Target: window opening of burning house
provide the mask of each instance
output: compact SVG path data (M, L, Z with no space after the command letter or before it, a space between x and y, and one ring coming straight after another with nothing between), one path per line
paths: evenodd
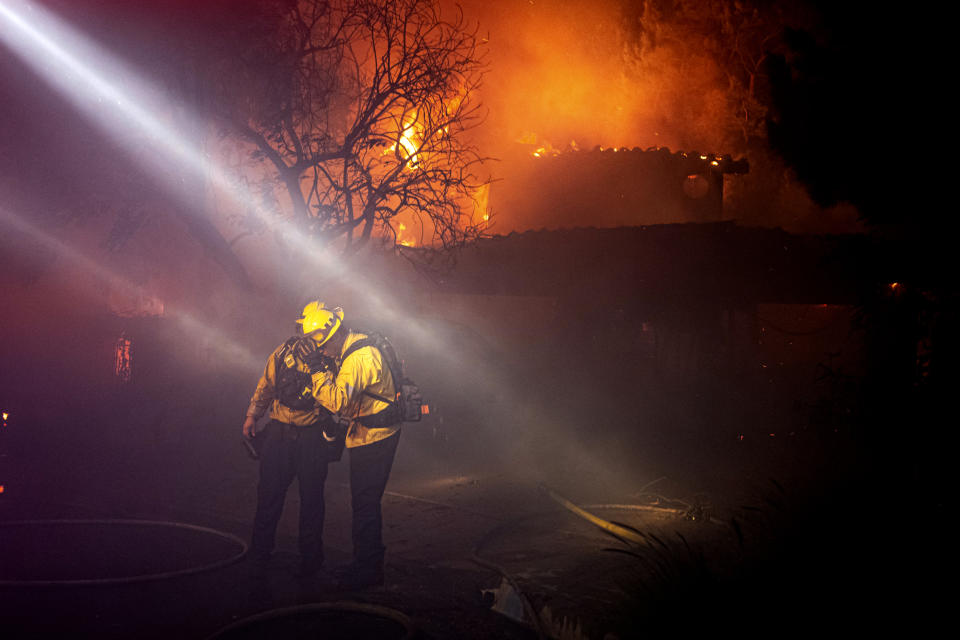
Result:
M130 381L132 373L132 342L124 331L118 339L115 346L115 360L114 373L116 377L121 383L125 384Z

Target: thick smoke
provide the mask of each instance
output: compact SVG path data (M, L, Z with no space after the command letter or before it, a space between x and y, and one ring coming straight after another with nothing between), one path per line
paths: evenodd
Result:
M508 182L517 171L516 162L542 146L549 152L599 147L664 147L691 152L729 154L750 159L752 168L749 176L730 180L725 207L729 216L745 224L783 227L800 232L857 230L856 212L847 206L828 210L816 205L776 150L771 149L767 135L768 119L773 116L767 64L772 56L792 55L783 35L792 29L819 37L824 33L817 13L807 2L767 5L719 0L701 3L676 3L609 0L588 3L569 0L507 0L491 3L471 0L463 9L485 38L489 71L482 92L489 115L480 134L485 152L501 160L493 166L494 176ZM509 212L500 211L494 230L501 234L513 230Z

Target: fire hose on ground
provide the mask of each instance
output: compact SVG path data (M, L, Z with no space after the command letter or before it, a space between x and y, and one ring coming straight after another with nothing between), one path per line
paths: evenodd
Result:
M348 613L372 616L389 620L398 624L403 628L404 635L399 637L403 640L411 640L415 635L416 629L409 617L399 611L386 607L365 603L346 601L324 603L312 603L269 610L237 621L219 630L206 639L211 640L228 637L232 633L236 632L260 623L273 621L298 615L316 613L326 614L337 613Z
M633 530L603 519L591 513L585 509L625 509L654 512L676 515L684 515L689 509L683 509L650 505L616 504L593 504L580 507L542 483L537 487L550 498L571 512L619 539L646 546L650 542L641 534ZM501 532L512 528L516 525L516 521L509 521L498 525L483 535L474 548L471 557L472 561L499 574L512 589L521 603L526 617L541 640L549 638L553 636L528 595L523 591L514 577L502 566L482 557L479 553L487 543Z
M25 520L0 523L1 528L56 526L97 526L162 527L193 531L215 536L237 544L238 552L226 558L201 565L171 571L107 578L77 579L0 579L0 587L88 587L111 586L172 579L220 569L238 561L246 555L249 547L244 540L232 534L202 526L170 521L123 519L52 519L48 520ZM217 631L211 638L220 638L230 633L258 623L306 613L350 613L386 619L397 623L403 631L402 639L409 640L415 636L415 628L410 619L400 611L366 603L340 601L327 603L314 603L270 610L239 620Z
M236 562L246 555L248 547L245 541L237 536L211 528L179 522L167 521L118 519L55 519L51 520L28 520L0 523L1 528L52 526L115 526L138 527L161 527L174 528L199 532L221 538L236 544L239 551L229 557L206 564L171 571L116 577L81 579L0 579L0 587L9 587L100 586L128 584L177 578L223 568Z

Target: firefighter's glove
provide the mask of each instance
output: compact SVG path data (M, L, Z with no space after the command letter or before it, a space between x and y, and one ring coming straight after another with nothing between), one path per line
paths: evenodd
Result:
M304 362L310 370L311 375L322 372L331 372L335 370L336 364L335 360L322 352L322 351L318 350L304 358Z
M308 367L311 374L315 374L319 372L333 371L335 367L335 360L331 357L326 355L322 350L318 348L315 342L310 338L305 337L297 342L294 348L294 355Z

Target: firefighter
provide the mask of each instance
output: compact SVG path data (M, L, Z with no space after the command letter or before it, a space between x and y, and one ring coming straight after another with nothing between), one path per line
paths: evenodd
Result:
M311 394L311 377L307 365L295 355L295 348L303 336L294 336L274 350L269 358L246 412L242 428L244 436L251 441L256 440L260 463L256 513L254 520L251 545L254 576L265 577L275 542L276 531L282 512L287 491L294 478L298 479L300 499L299 528L300 565L296 572L299 577L308 577L317 573L323 565L324 555L322 535L325 509L324 490L328 463L333 455L331 445L323 434L324 427L331 419L330 414L316 403ZM269 407L270 421L260 430L255 424Z
M316 348L315 353L304 356L314 371L312 378L312 394L320 406L345 419L340 422L342 433L326 433L329 439L343 438L350 457L350 487L351 491L353 559L351 564L339 571L340 588L357 589L382 585L385 549L382 538L381 502L396 453L400 435L400 421L389 417L390 400L396 397L393 375L382 353L372 345L351 349L354 344L368 336L343 326L343 312L338 308L331 314L319 300L306 305L300 321L312 341L308 349ZM324 367L322 358L332 358L337 362L335 367ZM308 333L308 327L322 327Z

